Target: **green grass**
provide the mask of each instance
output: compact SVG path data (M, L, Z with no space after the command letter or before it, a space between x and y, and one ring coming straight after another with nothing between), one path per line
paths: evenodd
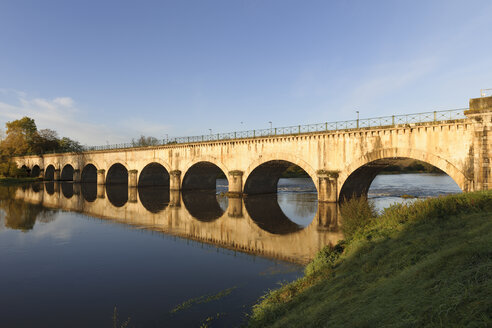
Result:
M379 216L367 219L359 230L351 231L351 236L335 247L323 249L306 268L304 277L269 293L254 308L248 326L254 327L487 327L492 325L492 191L462 194L419 201L409 205L394 205Z

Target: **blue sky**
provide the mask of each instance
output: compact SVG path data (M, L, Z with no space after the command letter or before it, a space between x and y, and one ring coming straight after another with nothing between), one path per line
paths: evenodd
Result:
M39 128L51 128L84 144L100 144L124 142L143 134L157 137L195 135L256 128L268 128L271 120L276 127L320 122L353 119L357 109L362 117L368 117L466 107L470 98L478 97L481 88L492 88L492 1L314 1L262 0L236 1L232 0L126 1L46 1L2 0L0 4L0 124L27 115L35 119Z

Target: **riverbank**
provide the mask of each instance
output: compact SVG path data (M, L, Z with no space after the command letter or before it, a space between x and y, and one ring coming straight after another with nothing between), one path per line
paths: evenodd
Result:
M454 195L418 201L410 205L395 205L377 217L361 222L361 228L351 231L347 240L330 249L325 247L306 268L304 277L269 293L254 308L248 326L253 327L327 327L385 326L398 327L431 326L487 326L492 324L492 282L492 191Z
M20 184L29 183L35 182L42 181L40 178L28 177L17 178L5 177L0 177L0 185L7 186L12 185L16 185Z

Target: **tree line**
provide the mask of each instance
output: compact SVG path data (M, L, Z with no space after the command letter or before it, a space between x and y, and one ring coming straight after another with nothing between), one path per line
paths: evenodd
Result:
M19 177L26 176L27 172L19 168L13 159L14 156L33 154L40 154L56 152L79 152L83 150L82 145L76 141L66 137L59 137L57 131L50 129L44 129L38 130L36 125L34 119L27 117L26 117L6 123L6 134L0 141L0 176L9 177Z

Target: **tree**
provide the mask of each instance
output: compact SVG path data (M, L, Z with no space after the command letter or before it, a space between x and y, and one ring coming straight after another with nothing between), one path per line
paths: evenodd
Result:
M10 136L17 141L22 141L22 145L19 145L20 149L26 148L26 152L25 150L24 153L30 151L30 148L33 144L34 139L37 133L37 128L34 120L28 117L24 117L21 119L6 123L7 131L7 136L5 140L9 139Z
M32 148L33 153L43 153L52 151L56 151L59 147L59 138L57 132L53 130L49 129L43 129L38 131L34 138Z
M134 147L143 146L152 146L160 144L158 139L154 137L141 135L139 139L135 140L136 139L132 139L132 144Z
M12 158L17 155L23 155L29 153L34 153L41 154L47 152L79 152L84 149L78 142L66 137L60 139L56 131L49 129L43 129L38 131L34 120L26 116L21 119L6 123L7 132L5 138L0 140L0 174L7 176L20 176L26 172L18 168Z
M57 150L61 152L79 152L83 151L83 146L78 142L66 137L61 138L63 139L58 140L58 148Z

